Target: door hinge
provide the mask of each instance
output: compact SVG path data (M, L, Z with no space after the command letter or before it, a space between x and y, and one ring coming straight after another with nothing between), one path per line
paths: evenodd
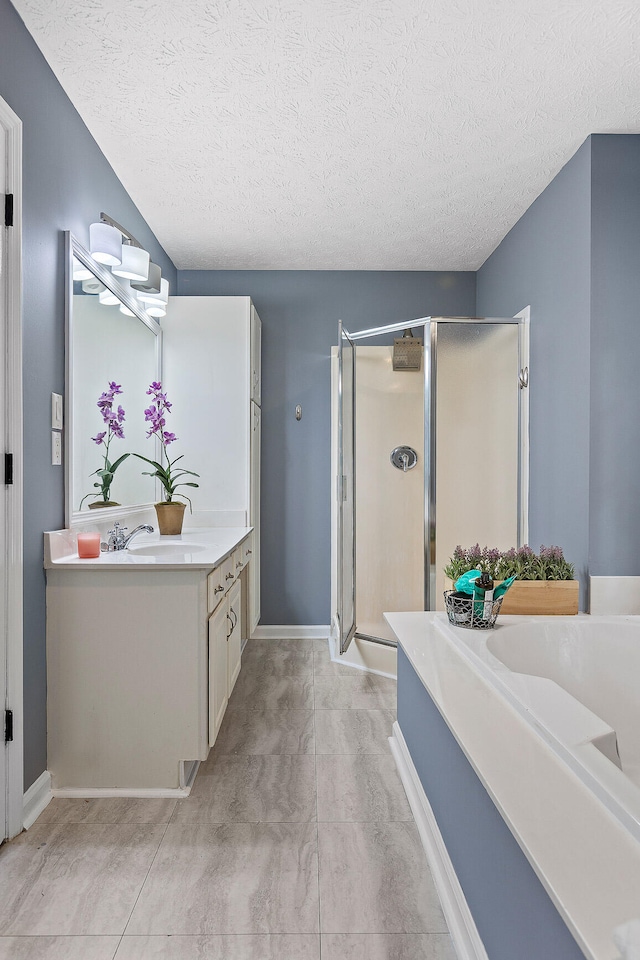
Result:
M5 194L5 226L10 227L14 225L14 194Z
M13 453L5 453L4 458L4 481L5 485L13 485Z
M13 742L13 711L6 709L5 712L4 739L5 743Z

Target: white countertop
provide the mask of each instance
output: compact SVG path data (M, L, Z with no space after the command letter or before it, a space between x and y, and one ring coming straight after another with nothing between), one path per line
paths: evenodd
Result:
M101 553L99 557L87 559L77 557L77 531L71 530L50 531L45 533L44 567L48 570L117 570L134 569L138 570L212 569L220 564L252 531L253 527L216 527L187 529L179 536L161 536L156 532L149 534L143 531L135 536L130 547L124 550ZM175 545L176 549L163 555L151 556L144 552L155 545Z

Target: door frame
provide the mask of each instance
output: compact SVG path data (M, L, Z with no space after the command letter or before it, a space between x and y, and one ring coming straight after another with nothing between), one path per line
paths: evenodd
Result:
M13 741L5 746L6 770L6 823L0 825L0 838L16 836L23 828L24 769L23 764L23 410L22 387L22 122L5 101L0 97L0 124L5 132L7 159L7 193L13 194L13 226L6 228L6 244L7 258L4 289L0 293L4 297L6 329L0 331L0 335L6 348L4 412L6 423L6 451L13 453L13 485L3 485L3 508L5 512L6 550L5 582L1 586L7 602L4 628L6 632L6 691L0 691L1 708L13 710Z

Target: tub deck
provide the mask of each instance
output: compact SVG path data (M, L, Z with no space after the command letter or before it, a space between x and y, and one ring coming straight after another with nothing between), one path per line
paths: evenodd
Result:
M640 915L640 789L620 768L614 728L550 678L511 670L491 649L504 655L510 638L518 646L517 631L541 631L550 619L561 630L563 618L501 617L495 630L483 631L452 627L443 613L387 613L387 618L411 664L584 954L593 960L615 960L619 956L612 942L612 928ZM636 631L640 645L640 618L571 617L566 620L600 624L609 633L622 620Z

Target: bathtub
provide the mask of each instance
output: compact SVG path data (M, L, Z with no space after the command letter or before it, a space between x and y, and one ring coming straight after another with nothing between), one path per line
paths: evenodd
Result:
M501 627L486 639L486 649L513 673L547 679L570 697L556 696L561 708L583 717L586 730L601 720L605 729L599 736L587 736L585 746L593 743L635 786L640 788L640 618L586 617L548 620L538 623L528 622ZM626 790L616 772L599 764L603 782L615 796L621 787L627 793L635 825L640 821L640 813L633 802L634 794ZM557 693L544 684L542 700L537 706L543 720L545 715L544 692ZM582 760L584 752L579 742L572 745ZM585 766L590 767L588 751L584 759ZM579 724L575 734L580 736ZM588 709L582 712L580 705Z
M448 727L509 830L583 955L593 960L618 960L612 937L613 927L640 916L640 617L501 617L493 630L481 631L451 626L443 613L399 613L386 616L398 639L400 650ZM398 715L395 756L406 755L406 765L418 768L425 732L411 729L412 713L402 705L403 685L399 668ZM558 948L557 957L573 955ZM467 951L466 956L484 955Z

